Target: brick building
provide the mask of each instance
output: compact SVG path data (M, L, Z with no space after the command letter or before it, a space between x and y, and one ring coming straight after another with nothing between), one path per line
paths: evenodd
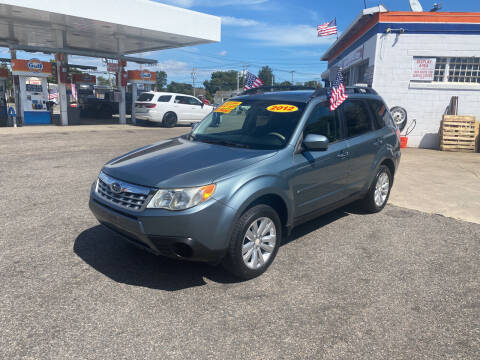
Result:
M338 67L342 67L347 85L366 84L373 87L385 100L390 108L396 106L402 107L407 111L409 124L412 119L416 119L418 125L409 137L409 146L428 148L438 148L440 121L453 96L458 96L459 104L459 114L480 116L480 13L434 12L392 12L381 6L364 10L342 34L323 56L322 60L328 61L328 68L321 76L327 82L335 77Z

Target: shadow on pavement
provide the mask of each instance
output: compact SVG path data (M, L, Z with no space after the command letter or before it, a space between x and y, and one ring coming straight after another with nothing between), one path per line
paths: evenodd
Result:
M220 267L207 264L182 261L156 256L129 243L126 240L100 225L98 225L82 232L76 239L74 245L74 252L88 264L98 271L117 282L137 286L168 291L175 291L187 288L206 285L204 278L220 283L227 284L241 282ZM352 206L340 209L308 222L295 228L290 236L283 241L282 246L298 239L309 233L346 216L351 212Z
M116 235L102 226L98 225L82 232L74 242L74 252L90 266L117 282L167 291L174 291L187 288L205 285L204 277L220 283L234 283L239 281L228 273L220 266L216 267L208 264L179 261L154 255L131 244L121 237Z

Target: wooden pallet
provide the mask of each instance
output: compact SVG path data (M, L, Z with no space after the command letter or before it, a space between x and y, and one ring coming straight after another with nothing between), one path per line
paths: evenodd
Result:
M464 116L444 115L441 126L440 149L444 151L458 151L475 152L477 149L477 141L479 133L479 125L474 116Z

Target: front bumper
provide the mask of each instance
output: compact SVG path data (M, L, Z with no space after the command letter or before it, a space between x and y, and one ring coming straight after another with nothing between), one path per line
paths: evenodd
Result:
M161 209L146 209L139 212L129 211L118 207L113 204L105 203L92 189L89 205L90 209L100 223L134 244L157 255L194 261L217 262L222 259L226 251L230 237L230 228L235 215L232 209L213 199L188 210L175 212Z

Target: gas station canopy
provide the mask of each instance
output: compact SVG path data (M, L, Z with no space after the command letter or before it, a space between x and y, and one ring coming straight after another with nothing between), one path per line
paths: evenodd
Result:
M17 50L35 51L110 58L115 59L122 58L135 61L136 58L128 58L123 55L181 47L220 41L221 22L219 17L171 6L148 0L5 0L0 0L0 46L8 47ZM59 47L59 30L62 37L61 42L63 46ZM138 59L140 63L146 60Z

